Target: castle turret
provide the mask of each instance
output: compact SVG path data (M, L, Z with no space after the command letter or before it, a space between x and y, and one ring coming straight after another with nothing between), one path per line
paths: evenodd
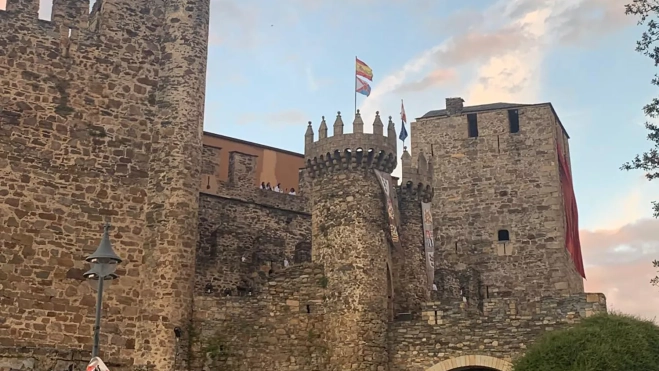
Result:
M402 181L397 190L398 194L401 225L400 234L401 250L393 250L395 307L397 314L404 313L420 314L422 303L430 300L430 290L432 290L432 276L434 272L433 255L429 262L426 254L433 251L426 251L426 237L424 231L422 203L431 203L434 194L432 186L433 169L432 162L427 160L422 151L419 155L417 161L413 161L411 156L405 147L401 160L402 164ZM432 225L432 220L428 220L428 226Z
M198 211L199 203L198 184L201 172L201 159L210 4L208 0L197 1L169 0L160 8L150 8L151 14L162 14L162 27L159 42L160 57L157 89L154 93L156 118L152 123L151 137L153 141L150 155L145 235L148 236L143 246L145 253L141 272L143 313L137 347L136 365L142 366L148 363L153 364L157 370L166 371L186 368L187 348L174 330L183 329L184 341L190 334L186 331L191 320L194 281L195 249L198 239ZM104 6L125 5L128 1L104 1ZM131 17L134 22L137 11L131 7ZM122 31L122 38L127 31Z
M392 315L393 289L391 271L390 243L388 239L387 217L384 194L375 170L390 174L396 166L396 143L383 135L357 132L344 134L340 112L334 125L334 136L320 139L304 148L308 174L312 179L312 260L324 265L328 292L328 312L326 316L326 338L329 351L329 370L381 370L387 368L387 325Z

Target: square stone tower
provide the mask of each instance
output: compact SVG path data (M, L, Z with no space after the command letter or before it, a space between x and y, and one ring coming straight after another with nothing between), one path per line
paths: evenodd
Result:
M0 340L2 365L31 364L34 369L80 369L76 362L86 363L90 360L96 294L81 276L89 267L83 259L99 245L104 221L112 223L111 238L116 252L124 259L117 272L120 278L107 288L104 298L100 353L114 371L138 366L160 370L182 369L185 350L175 338L174 328L187 329L191 314L197 223L209 13L209 0L96 0L91 13L89 0L53 0L52 20L38 20L39 0L7 0L6 10L0 11L0 266Z
M461 98L448 98L446 102L446 109L431 111L411 124L412 146L416 153L422 152L433 159L435 195L433 201L436 243L436 261L442 261L458 269L476 269L481 275L480 297L487 298L530 295L537 296L583 293L582 266L576 221L576 206L572 192L569 159L568 135L550 103L538 104L516 104L502 103L465 107Z

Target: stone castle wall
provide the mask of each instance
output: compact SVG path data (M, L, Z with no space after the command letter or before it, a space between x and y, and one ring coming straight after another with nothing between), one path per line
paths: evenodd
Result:
M115 369L149 362L161 370L172 369L176 355L173 328L190 316L196 222L205 76L209 2L126 0L98 1L92 29L88 24L89 1L54 1L53 21L37 20L39 0L8 0L6 11L0 11L0 264L0 353L9 364L30 364L44 370L52 359L71 360L90 357L96 294L81 275L89 268L83 259L99 245L104 220L112 223L111 237L116 251L124 260L117 273L122 277L107 289L104 298L101 356L112 360Z
M196 290L194 305L195 309L191 347L193 351L192 370L224 369L237 371L260 370L295 370L324 371L327 361L328 349L322 335L326 332L324 299L328 292L322 267L315 264L305 263L285 268L270 275L267 282L251 296L224 296L220 293L208 293Z
M603 294L577 294L569 296L537 298L533 300L521 300L513 298L501 298L485 299L481 309L458 300L426 303L422 319L413 321L398 321L393 323L390 330L391 371L423 371L440 362L465 356L487 356L510 362L516 357L522 354L529 345L545 332L564 328L573 325L584 318L606 311L606 301Z
M311 216L309 212L307 199L299 195L291 195L257 188L254 184L256 173L256 157L233 151L229 157L228 181L214 181L215 187L208 188L207 180L202 179L198 225L200 236L196 252L196 274L195 285L197 290L221 292L225 295L245 295L259 289L271 274L280 270L286 266L311 262ZM216 176L218 152L208 150L205 146L202 171L205 178Z
M256 290L264 283L268 276L284 268L286 263L290 265L299 264L311 261L311 216L307 213L269 205L270 197L275 202L279 199L292 199L291 204L302 199L298 196L285 195L254 188L256 198L247 200L204 194L200 195L199 233L200 237L196 255L196 289L204 288L239 295Z
M467 114L458 112L449 116L422 118L412 124L412 145L414 149L432 155L435 173L434 183L435 195L433 203L437 254L435 262L448 261L449 266L461 269L472 267L479 270L484 288L488 297L519 295L540 296L583 292L583 281L577 272L565 246L564 216L555 146L557 139L567 144L567 138L549 105L536 105L518 108L520 128L519 133L510 133L507 109L477 112L479 137L469 138ZM498 241L498 230L508 230L510 240Z
M422 240L414 236L421 227L415 195L399 194L401 220L410 228L401 234L403 250L394 251L385 237L388 228L381 190L372 168L390 172L396 165L396 132L390 118L386 136L378 114L372 134L364 134L360 115L353 123L354 133L344 135L340 115L334 123L334 137L328 137L326 123L315 144L312 131L305 136L306 170L300 173L300 195L282 194L255 188L255 156L231 151L226 182L220 178L217 160L222 149L201 145L209 10L209 1L98 0L91 15L88 1L54 1L53 21L37 20L38 0L8 0L7 11L0 11L0 370L79 370L90 358L96 292L81 276L89 268L83 259L100 243L103 221L112 223L111 237L115 250L124 260L104 297L100 353L113 371L132 369L340 370L350 369L423 368L457 355L484 354L510 359L538 332L562 326L603 308L603 298L580 295L521 304L511 293L568 293L584 291L563 246L564 225L553 146L557 140L567 148L567 139L546 107L520 108L522 129L519 135L504 135L504 111L480 114L481 137L464 139L464 115L415 123L413 144L435 159L435 224L438 244L435 299L441 304L424 304L427 296L419 254L409 257L412 266L400 265ZM420 312L424 319L390 323L396 310ZM510 230L511 241L500 244L492 237L500 227ZM175 338L175 328L183 329L182 339Z

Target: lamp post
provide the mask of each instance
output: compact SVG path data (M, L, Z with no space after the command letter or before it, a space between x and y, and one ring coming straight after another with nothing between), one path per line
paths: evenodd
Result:
M113 250L109 237L110 224L106 223L104 227L104 232L101 242L95 252L85 259L92 265L91 269L84 274L85 279L98 280L98 284L94 333L94 340L92 354L92 358L97 357L99 350L99 345L100 325L104 282L118 278L115 272L118 265L122 260Z

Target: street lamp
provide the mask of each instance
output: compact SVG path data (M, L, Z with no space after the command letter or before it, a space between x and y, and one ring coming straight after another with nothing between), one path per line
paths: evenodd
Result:
M87 279L98 280L98 284L96 308L96 313L94 331L94 340L92 354L92 358L97 357L99 348L100 323L101 317L102 301L104 281L119 278L115 272L118 265L122 260L113 250L109 237L110 224L106 223L104 227L104 232L101 242L95 252L86 258L86 261L92 264L92 268L83 275Z

